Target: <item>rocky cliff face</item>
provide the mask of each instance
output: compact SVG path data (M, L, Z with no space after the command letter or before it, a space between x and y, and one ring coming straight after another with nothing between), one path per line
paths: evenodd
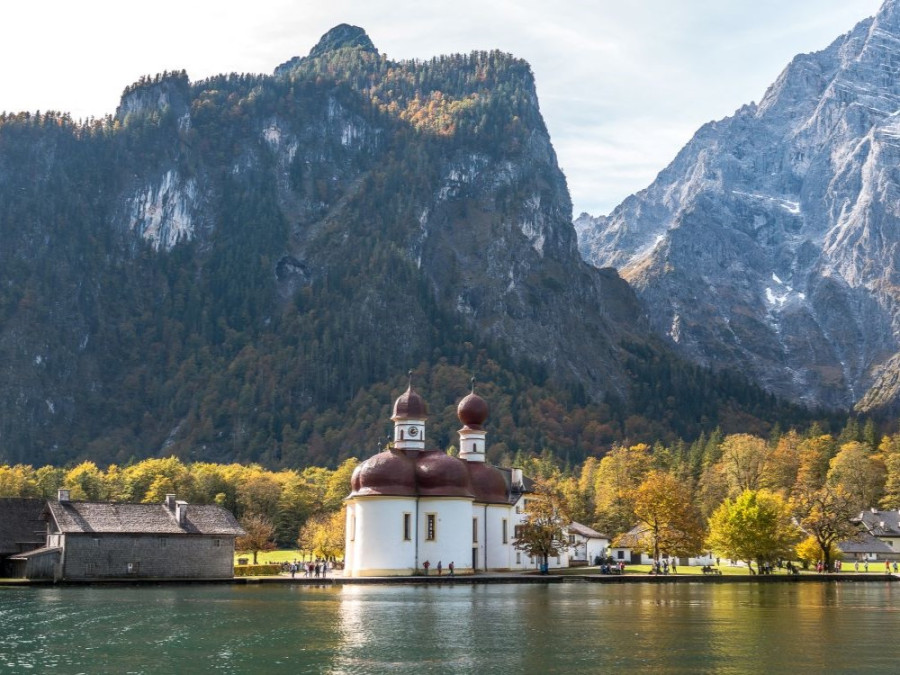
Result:
M900 144L900 1L887 0L876 17L862 22L822 52L797 56L759 102L742 107L732 117L704 126L649 188L627 199L606 218L583 216L576 221L582 255L598 266L616 266L647 305L654 328L691 359L717 367L737 365L770 390L795 400L832 407L872 407L898 401L896 355L900 346L900 176L897 172Z
M308 56L290 60L269 76L229 75L191 84L183 72L145 79L126 90L115 116L80 126L60 116L14 115L0 120L0 351L0 461L65 461L76 456L118 461L153 453L295 464L370 450L380 438L377 424L354 429L345 418L351 399L418 364L502 364L495 376L553 382L578 392L582 401L627 400L630 387L620 344L645 344L646 325L631 289L612 270L598 270L582 262L576 246L569 196L539 110L533 77L527 63L496 52L437 58L427 62L394 63L379 54L361 29L342 25L327 34ZM360 444L355 452L341 445L348 437Z

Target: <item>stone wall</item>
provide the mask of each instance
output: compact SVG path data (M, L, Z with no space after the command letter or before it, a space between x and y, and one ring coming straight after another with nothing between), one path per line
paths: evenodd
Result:
M155 578L198 579L233 578L234 537L205 535L138 535L116 534L66 534L63 561L63 578L70 580L113 578Z

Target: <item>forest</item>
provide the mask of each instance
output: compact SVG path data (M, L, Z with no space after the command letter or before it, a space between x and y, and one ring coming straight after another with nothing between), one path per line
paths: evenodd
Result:
M850 420L838 435L826 433L816 424L803 431L777 432L766 438L748 434L704 434L692 443L618 445L602 457L591 457L577 465L565 465L549 450L538 456L521 454L509 459L556 499L561 513L637 549L649 545L646 539L627 539L636 524L654 522L659 531L652 544L671 556L694 554L714 542L726 527L730 509L745 519L749 503L784 525L770 559L792 556L794 544L802 544L791 524L800 523L806 532L821 532L822 544L813 546L807 560L833 557L840 539L855 536L850 519L867 508L900 509L900 434L878 436L874 423ZM71 490L71 499L161 503L168 492L191 503L217 503L229 509L244 523L263 521L271 526L266 535L273 545L290 548L324 528L339 538L343 520L339 515L357 459L348 459L335 469L316 467L270 471L258 465L187 463L173 457L143 460L127 466L110 465L103 469L88 461L68 467L0 465L0 497L55 497L59 487ZM764 556L751 546L753 562Z
M761 435L818 422L829 433L842 423L843 413L808 410L780 401L735 373L712 371L685 363L659 343L584 333L584 348L607 358L596 369L605 393L591 396L575 375L545 365L555 346L526 350L512 346L541 322L538 308L566 305L564 293L582 274L580 259L548 261L521 280L523 304L501 308L493 293L508 283L489 274L488 267L515 263L431 250L432 266L422 264L420 217L440 186L441 171L459 152L522 171L509 184L477 186L454 201L451 217L434 227L464 233L457 238L491 242L506 223L520 219L526 196L535 192L556 210L561 236L571 231L571 205L550 147L538 165L529 146L545 132L529 64L498 51L397 62L366 48L339 48L290 62L272 76L227 74L192 83L183 71L147 77L126 88L116 115L79 121L54 111L0 114L0 242L0 463L63 466L90 460L100 465L133 466L146 457L175 457L184 463L257 464L270 472L314 465L334 470L349 458L364 458L385 442L390 407L410 370L435 411L429 425L436 446L450 447L456 429L453 408L474 374L492 408L493 462L504 463L550 451L563 466L577 466L622 444L689 441L720 431ZM141 200L158 195L160 210L179 195L158 193L164 175L193 197L194 233L166 246L144 237ZM272 148L277 134L296 139L297 147L282 158ZM499 331L482 329L492 310ZM597 318L618 330L624 320Z

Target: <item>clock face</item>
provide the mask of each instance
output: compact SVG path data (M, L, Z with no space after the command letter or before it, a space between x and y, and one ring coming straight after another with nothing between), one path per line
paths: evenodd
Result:
M410 436L414 437L418 435L418 428L416 427L410 427L409 432Z

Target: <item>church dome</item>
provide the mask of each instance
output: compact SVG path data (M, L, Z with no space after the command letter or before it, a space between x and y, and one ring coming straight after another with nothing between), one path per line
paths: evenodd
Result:
M366 460L355 469L351 477L351 497L360 496L416 496L416 469L414 461L403 453L396 451L384 451Z
M508 492L506 480L503 472L491 465L479 462L467 463L467 465L476 502L499 504L508 504Z
M422 397L412 389L411 384L406 391L395 401L392 419L396 420L401 419L425 419L428 415L428 408L426 403Z
M472 392L460 401L457 410L458 419L466 426L475 429L480 429L483 424L486 420L489 414L489 409L487 403L479 396Z
M419 495L426 496L474 497L466 462L438 450L433 450L422 453L416 462L416 479Z

